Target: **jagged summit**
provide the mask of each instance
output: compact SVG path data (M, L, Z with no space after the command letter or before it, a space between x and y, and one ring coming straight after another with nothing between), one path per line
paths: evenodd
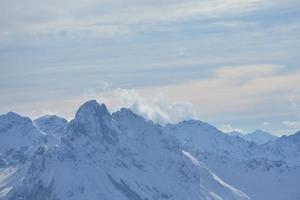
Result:
M90 100L83 104L79 109L76 114L74 119L68 124L67 130L67 134L69 138L73 139L83 136L88 136L88 137L96 140L100 140L107 143L112 144L116 143L118 136L112 121L112 117L107 108L105 104L100 104L95 100Z
M99 115L110 115L110 114L105 104L101 104L99 103L95 100L90 100L86 102L78 109L78 110L75 116L75 118L81 118L83 115L83 117Z

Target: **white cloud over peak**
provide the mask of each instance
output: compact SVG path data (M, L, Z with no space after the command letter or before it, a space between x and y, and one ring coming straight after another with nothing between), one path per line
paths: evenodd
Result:
M95 99L101 102L106 104L111 112L113 112L123 107L129 108L130 109L137 114L141 115L147 119L159 124L164 125L167 123L175 123L179 122L183 120L194 119L198 119L198 115L196 110L194 106L190 103L182 101L173 101L166 96L165 94L161 93L153 93L146 95L135 89L114 88L111 84L106 83L101 85L98 90L92 89L87 90L81 98L81 102L83 102L91 99Z
M143 98L134 90L119 89L115 90L121 99L123 106L129 108L136 113L146 118L155 122L163 125L167 123L175 123L179 122L183 120L192 119L198 119L197 113L195 109L192 104L184 102L174 102L170 101L167 97L162 94L155 95L150 98Z
M224 80L239 82L243 82L259 78L263 78L266 77L271 76L277 73L280 68L282 68L282 66L271 64L254 64L250 65L246 65L228 66L222 67L216 70L215 73L217 77L218 78Z

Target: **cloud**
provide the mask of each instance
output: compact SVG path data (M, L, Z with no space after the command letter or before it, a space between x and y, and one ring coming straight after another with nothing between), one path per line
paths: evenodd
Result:
M220 67L209 77L204 79L169 85L156 87L150 87L142 89L143 94L154 93L160 91L167 95L173 101L188 101L192 103L203 117L215 118L219 116L232 115L238 116L251 117L251 115L256 117L263 116L283 116L290 112L287 108L289 104L289 95L295 91L300 91L300 87L298 83L300 79L300 70L292 71L288 73L284 72L285 68L277 65L267 64L253 64L251 65L244 65L228 67Z
M66 37L70 38L79 37L105 37L120 36L145 31L150 25L152 30L160 24L169 24L193 20L229 17L275 7L283 5L293 5L296 3L290 0L284 4L280 1L262 0L246 0L242 1L236 0L193 0L183 1L179 0L162 2L157 0L151 1L151 3L140 1L130 0L125 2L117 0L113 1L102 0L98 1L92 0L84 1L80 0L75 2L69 0L53 1L48 0L40 2L30 0L18 1L4 1L0 2L0 11L1 15L0 24L1 29L0 40L17 40L21 37L30 38L47 38L52 39L56 37Z
M263 126L268 127L270 126L270 123L265 121L262 123Z
M300 129L300 121L283 121L283 124L289 128L294 129Z
M179 122L183 120L194 119L199 119L197 112L192 104L187 102L174 102L167 98L168 97L161 93L154 93L144 96L140 94L134 89L129 89L117 88L108 83L104 82L97 88L91 88L86 90L81 97L73 101L72 100L57 102L61 105L58 107L64 107L63 105L70 108L70 104L74 107L73 112L79 107L80 104L91 99L95 99L100 102L106 104L109 110L112 112L116 111L123 107L129 108L134 112L146 118L147 119L159 124L164 125L167 123L175 123ZM57 104L53 104L53 106L57 107ZM70 114L74 117L74 113ZM64 105L69 103L69 106ZM39 112L37 112L30 114L35 114ZM43 105L48 107L49 105Z
M186 119L200 119L215 124L219 127L220 125L228 122L237 124L245 130L251 130L254 123L256 128L267 125L264 121L272 123L269 130L274 132L275 129L282 129L288 127L297 127L296 122L292 122L279 123L282 127L273 121L273 119L283 121L292 116L299 115L298 102L300 71L298 70L290 71L286 71L284 66L268 64L255 64L250 65L236 65L231 67L227 66L214 69L211 74L204 78L192 81L186 81L171 83L167 85L162 85L138 87L131 89L118 88L118 85L114 85L104 81L98 81L91 88L86 90L81 96L76 95L60 98L39 100L17 103L5 104L1 111L6 112L11 110L36 117L41 114L45 114L49 112L57 113L62 115L69 119L72 119L78 107L84 102L90 99L95 99L108 105L109 110L114 111L123 106L128 107L137 113L160 124L164 124L169 122L174 123ZM227 129L227 131L236 129L227 125L223 130ZM245 125L238 124L242 122ZM246 75L250 75L249 79Z
M216 70L215 73L217 78L220 79L228 81L232 81L240 83L240 82L244 82L259 78L263 78L265 77L274 75L282 66L271 64L257 64L255 65L246 65L228 66L222 67Z
M192 104L184 102L174 102L170 101L167 97L162 94L155 94L150 98L146 99L141 97L135 90L118 89L116 92L119 96L122 102L122 106L130 108L133 111L141 115L147 119L151 120L155 122L163 125L167 123L176 123L183 120L192 119L198 119L197 113L194 108Z
M81 96L76 98L70 97L65 102L60 99L61 103L57 103L53 100L45 101L47 103L35 103L35 107L40 108L31 108L31 110L47 109L56 111L61 108L61 113L67 113L67 118L71 118L79 105L85 101L91 99L96 99L107 104L110 110L114 111L123 106L131 108L135 112L145 117L158 123L164 124L170 122L174 123L186 119L200 119L216 123L218 119L224 120L249 119L262 120L257 124L261 124L266 120L270 121L274 117L284 117L294 115L297 103L298 103L295 91L300 91L300 87L298 83L300 79L300 71L296 71L287 73L282 73L285 67L269 64L258 64L256 65L248 65L220 67L212 72L214 73L209 77L195 81L189 81L167 85L161 85L149 87L141 87L133 89L121 89L107 82L98 82L96 87L92 87L84 92ZM24 108L34 107L34 105L23 105ZM292 104L293 110L286 109ZM291 99L291 94L295 95ZM268 126L265 122L263 126Z
M239 128L233 128L232 125L228 124L221 126L219 129L224 132L227 133L234 132L232 131L243 133L245 133L245 131Z
M134 89L125 89L116 87L106 82L104 82L96 88L92 87L84 91L84 92L81 96L74 98L63 99L47 101L37 102L33 104L22 105L21 107L16 106L11 109L22 114L27 115L33 118L36 118L49 113L63 116L69 120L73 119L78 108L85 102L92 99L96 99L98 102L106 104L110 112L114 112L123 107L129 108L134 112L156 123L163 125L167 123L176 123L183 120L198 119L197 111L191 103L185 102L175 102L170 100L163 93L153 93L144 97ZM31 111L26 113L25 110L30 110Z

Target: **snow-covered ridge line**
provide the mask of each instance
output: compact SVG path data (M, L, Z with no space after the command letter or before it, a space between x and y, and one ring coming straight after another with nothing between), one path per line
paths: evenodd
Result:
M0 168L0 199L7 200L23 199L27 200L56 199L60 200L75 199L118 199L122 200L169 199L179 200L187 198L191 200L211 200L215 199L232 200L249 200L248 196L228 184L220 184L220 178L216 178L204 165L194 165L181 151L181 146L178 140L164 133L163 127L146 120L127 109L123 109L113 114L109 113L105 105L92 100L85 103L78 110L74 119L68 123L56 117L44 117L33 122L29 119L22 123L23 118L12 121L6 116L0 124L4 124L0 132L0 141L6 148L1 151L3 163ZM8 136L16 136L12 143L2 139ZM16 159L20 149L22 149L20 159ZM13 173L7 173L8 168L15 169ZM24 153L29 149L35 150L29 154Z

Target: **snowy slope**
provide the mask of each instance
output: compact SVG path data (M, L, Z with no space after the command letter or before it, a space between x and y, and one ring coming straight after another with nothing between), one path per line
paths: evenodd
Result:
M244 193L223 181L206 167L203 163L195 158L190 152L182 150L178 141L173 137L163 133L160 126L148 121L126 109L121 110L111 115L104 104L99 104L95 101L89 101L79 108L74 119L67 125L65 137L63 136L59 145L44 145L35 148L35 152L30 159L23 164L16 165L10 174L6 169L0 172L0 184L7 187L0 187L0 199L28 199L33 200L54 199L71 200L88 199L113 199L124 200L167 199L180 200L185 199L194 200L222 200L249 199Z
M68 122L63 118L59 117L55 115L47 115L45 116L44 116L34 120L34 124L38 130L44 134L45 134L46 139L46 143L51 146L55 145L59 145L61 141L61 138L65 136L67 130L67 126Z
M255 130L254 132L243 135L243 137L241 137L248 141L252 141L256 143L257 144L263 144L269 141L273 141L277 139L278 137L273 135L270 133L260 130Z
M59 117L55 115L46 115L44 116L34 120L34 124L43 132L47 134L52 134L58 137L62 137L65 133L67 126L68 123L66 119Z
M17 162L25 160L25 153L35 146L39 145L45 141L45 136L34 126L32 121L28 117L23 117L12 112L8 113L0 116L0 165L6 165Z
M173 135L180 140L185 150L193 153L195 157L203 162L206 166L233 186L241 188L245 192L252 198L258 200L264 200L268 199L277 200L296 200L300 199L300 190L297 183L300 177L300 164L299 160L300 152L300 134L298 133L292 136L284 137L266 143L262 145L256 145L255 143L245 141L239 137L233 137L223 133L214 127L206 123L199 121L185 121L175 125L169 125L163 127L163 131L170 135Z
M290 136L283 136L274 141L268 142L264 144L258 149L257 149L255 153L260 157L267 158L273 160L278 160L286 162L289 166L293 167L300 166L300 131Z
M275 161L264 158L255 158L247 160L236 159L232 157L208 156L198 155L197 158L202 160L208 167L225 181L247 193L252 199L261 200L271 199L272 200L296 200L300 199L299 179L300 177L300 167L290 167L285 162L278 160Z
M27 169L28 165L28 161L34 150L38 145L45 143L45 136L35 127L33 123L29 118L21 116L11 112L0 116L0 199L7 199L6 196L13 188L18 186L21 184L20 180L25 176Z
M253 132L245 134L237 131L233 131L228 133L225 133L231 136L236 136L241 138L245 140L250 142L254 142L259 145L263 144L267 142L276 140L278 137L267 132L260 130L258 130L258 129Z
M6 151L10 149L19 149L23 147L28 148L34 144L37 144L41 138L42 134L35 128L32 122L29 118L21 116L11 112L8 113L3 115L0 115L0 135L1 139L0 152L4 153Z
M223 132L219 130L213 126L207 123L197 120L190 120L188 121L184 121L179 123L175 125L169 124L163 127L163 131L167 134L174 136L185 144L191 146L193 146L200 151L204 153L213 153L217 155L221 155L226 156L231 155L237 157L247 157L251 154L249 151L257 145L248 142L238 137L232 137L223 133Z

